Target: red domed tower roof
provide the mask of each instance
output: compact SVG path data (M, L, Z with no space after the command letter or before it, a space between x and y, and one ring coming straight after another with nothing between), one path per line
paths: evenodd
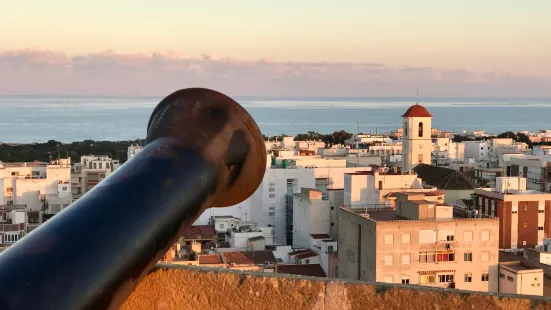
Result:
M424 106L420 105L417 103L409 108L409 109L401 116L405 118L418 117L433 117Z

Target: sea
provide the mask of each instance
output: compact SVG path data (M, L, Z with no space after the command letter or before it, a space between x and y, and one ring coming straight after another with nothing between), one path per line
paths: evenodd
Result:
M284 98L234 97L251 114L265 135L270 136L285 134L290 135L312 131L328 133L338 130L367 133L386 132L394 130L401 125L401 115L412 105L418 102L426 107L433 116L433 127L453 132L480 130L495 134L507 131L537 131L541 129L551 129L551 99L463 98ZM21 143L44 142L50 140L60 141L64 143L85 140L133 140L145 137L147 124L151 113L162 97L59 97L37 96L0 96L0 142L9 143Z

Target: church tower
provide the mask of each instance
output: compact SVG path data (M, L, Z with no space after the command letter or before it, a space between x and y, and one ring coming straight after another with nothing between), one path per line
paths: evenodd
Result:
M410 171L419 163L431 164L432 142L431 136L432 122L432 116L425 107L417 103L409 108L402 116L403 120L403 129L402 171Z

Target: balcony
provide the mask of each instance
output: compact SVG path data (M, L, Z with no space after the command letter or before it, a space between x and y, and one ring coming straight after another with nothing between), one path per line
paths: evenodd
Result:
M346 281L334 279L276 275L272 274L234 271L219 269L184 266L160 265L140 283L121 308L125 310L136 309L299 309L481 309L551 309L551 298L535 297L520 295L503 295L492 293L480 293L420 286Z

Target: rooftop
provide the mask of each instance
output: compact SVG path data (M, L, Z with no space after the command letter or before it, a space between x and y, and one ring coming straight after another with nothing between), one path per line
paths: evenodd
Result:
M409 108L409 109L401 116L405 118L416 117L433 117L424 106L420 105L417 103Z
M443 167L436 166L420 163L412 170L428 185L433 186L443 190L470 190L480 187L466 175L456 170Z
M365 218L370 219L376 222L406 221L414 222L415 221L439 221L462 220L485 220L489 219L496 220L496 217L492 217L474 218L461 216L457 214L453 214L453 218L441 218L433 219L435 218L426 219L414 220L403 217L398 215L395 210L389 209L365 209L351 209L343 205L341 208L350 212L355 213L360 216ZM436 204L442 206L452 206L445 204ZM429 203L434 204L434 202L428 201L426 202Z
M428 309L514 309L518 310L539 309L551 309L551 298L520 295L507 295L492 293L483 293L409 285L363 282L347 280L252 272L185 266L175 266L159 265L140 282L121 308L123 310L178 309L271 309Z
M317 253L313 251L303 253L295 255L297 259L304 259L314 257L319 255Z
M503 262L499 263L500 267L504 267L512 271L519 272L526 271L543 272L543 270L541 269L534 268L522 262L518 261L514 261L510 262Z
M223 264L223 262L220 254L211 254L209 255L199 255L198 258L199 264Z
M211 239L215 237L216 236L216 232L213 226L207 225L194 225L196 226L191 226L182 233L184 239Z
M321 239L330 239L331 237L327 234L311 234L310 236L314 239L318 240Z

